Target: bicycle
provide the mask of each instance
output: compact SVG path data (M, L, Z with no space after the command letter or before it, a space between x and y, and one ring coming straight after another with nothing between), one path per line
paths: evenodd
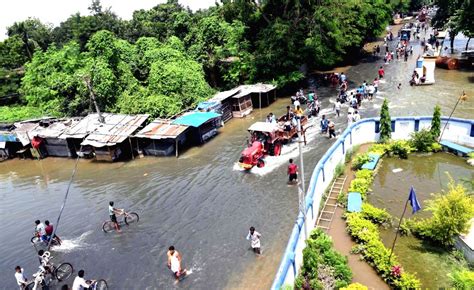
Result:
M122 209L122 214L120 214L120 216L124 216L123 220L126 225L129 225L135 223L139 221L139 216L137 213L133 212L127 212L123 210ZM106 222L105 220L102 226L102 230L107 233L112 231L115 230L115 224L111 220L107 220ZM119 222L118 219L117 222Z
M56 279L58 281L63 281L67 279L71 276L73 272L73 268L72 264L68 263L62 263L57 267L49 261L53 258L50 254L50 252L46 251L41 258L42 258L42 265L39 266L39 271L33 274L34 280L26 285L25 289L30 290L48 289L52 279Z
M45 245L47 246L49 242L47 241L42 240L41 238L36 235L34 235L30 240L32 244L36 247L36 245ZM56 236L51 238L53 239L52 240L51 245L54 246L60 246L61 244L61 243L60 239Z

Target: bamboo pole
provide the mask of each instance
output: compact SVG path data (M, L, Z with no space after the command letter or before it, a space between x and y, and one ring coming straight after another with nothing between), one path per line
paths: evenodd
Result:
M401 224L406 211L409 199L407 199L405 205L404 209L402 214L397 228L396 233L391 249L389 257L389 263L392 255L394 250L395 245L398 235Z

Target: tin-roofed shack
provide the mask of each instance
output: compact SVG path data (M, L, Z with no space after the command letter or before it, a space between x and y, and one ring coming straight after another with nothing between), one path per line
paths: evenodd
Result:
M232 101L233 101L231 97L235 95L239 92L239 88L233 88L235 89L216 93L212 98L205 102L198 104L198 110L201 111L206 112L210 111L218 113L222 115L223 122L226 122L232 118L233 118L232 109ZM213 106L209 111L209 103L214 104L220 104L220 108L216 110Z
M98 160L113 161L120 159L126 159L133 158L135 151L139 151L131 143L130 136L139 129L150 115L132 115L101 113L104 119L104 123L100 123L98 114L90 114L79 122L68 129L61 136L61 138L70 139L72 144L79 156L84 157L94 157Z
M15 124L6 124L0 125L0 158L3 159L16 157L27 158L34 156L40 158L47 156L47 154L40 142L36 143L29 137L28 132L32 131L43 123L54 122L55 118L46 117L34 119L13 123ZM33 148L32 145L36 145Z
M222 120L226 122L233 117L244 117L249 114L250 114L254 107L261 108L267 106L276 100L276 85L258 83L251 85L242 85L227 91L223 91L218 93L208 100L199 104L197 110L207 112L215 112L222 115Z
M69 144L67 139L61 137L68 129L78 123L81 118L77 117L75 118L71 118L59 120L48 120L39 123L39 126L28 132L29 139L32 140L33 147L38 146L42 148L44 156L63 157L77 157L73 144Z
M186 134L189 127L185 125L173 124L171 120L161 119L156 119L149 124L135 135L137 139L139 149L143 152L144 155L159 156L168 156L174 154L178 157L179 150L185 143L187 138Z
M11 131L15 128L13 124L0 124L0 161L10 158L15 156L15 152L20 149L19 145L21 145L18 141L15 134Z
M148 114L134 115L112 114L102 114L104 118L104 123L100 123L93 132L91 132L81 144L83 146L92 146L96 160L111 161L115 161L119 159L128 159L133 158L138 152L138 148L133 146L130 138L135 132L141 128L146 120L149 116Z
M246 85L242 85L237 87L238 93L232 96L232 112L234 117L244 117L249 114L250 114L254 106L260 108L267 106L276 99L276 95L275 86L270 84L266 84L258 83L260 84ZM273 90L274 92L271 98L269 93ZM263 99L262 94L264 94Z
M217 129L222 125L221 115L213 112L190 112L184 114L173 121L172 124L178 125L182 125L190 127L188 133L186 137L186 145L197 145L202 144L217 134Z

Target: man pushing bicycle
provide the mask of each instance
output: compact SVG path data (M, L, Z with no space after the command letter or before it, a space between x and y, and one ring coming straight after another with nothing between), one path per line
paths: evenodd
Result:
M116 213L117 215L121 215L124 213L124 209L118 209L113 207L115 202L111 201L109 203L109 210L108 208L110 218L112 222L113 222L117 232L121 232L119 223L118 222L116 217Z

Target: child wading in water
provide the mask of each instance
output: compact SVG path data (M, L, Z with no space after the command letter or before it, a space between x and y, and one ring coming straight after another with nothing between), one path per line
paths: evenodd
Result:
M261 249L260 240L261 234L254 230L256 229L252 226L253 227L250 227L248 235L247 235L246 239L251 241L251 245L253 252L259 256L261 255Z

